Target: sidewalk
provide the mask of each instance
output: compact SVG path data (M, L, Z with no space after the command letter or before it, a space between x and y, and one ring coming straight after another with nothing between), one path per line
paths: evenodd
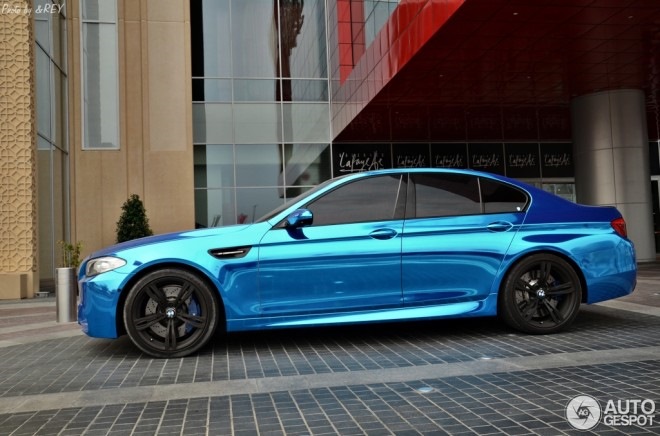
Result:
M80 328L76 322L68 323L57 323L56 301L54 297L6 301L0 302L0 348L15 345L52 339L82 335Z
M75 323L55 323L55 299L0 302L0 436L37 434L82 435L171 434L298 435L483 434L568 435L576 433L565 418L568 402L579 395L591 395L603 405L609 400L650 399L660 408L660 273L660 263L641 265L637 290L629 297L596 305L583 306L574 326L562 334L539 336L516 333L494 319L476 319L234 334L219 339L197 355L180 359L152 359L138 352L125 337L114 341L86 338ZM624 427L610 426L602 422L593 430L599 434L660 434L660 425Z

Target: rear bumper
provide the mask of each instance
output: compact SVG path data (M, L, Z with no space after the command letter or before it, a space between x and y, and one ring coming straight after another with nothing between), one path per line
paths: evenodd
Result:
M587 283L588 296L587 303L591 304L625 296L630 294L634 291L637 281L637 271L636 258L633 244L627 240L621 239L619 243L612 249L605 251L598 251L593 253L594 258L585 258L583 269Z

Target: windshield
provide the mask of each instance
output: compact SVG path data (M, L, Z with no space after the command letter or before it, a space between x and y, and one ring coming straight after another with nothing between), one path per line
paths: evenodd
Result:
M259 223L268 221L292 205L309 196L315 193L326 186L337 179L330 179L316 186L294 198L289 200L277 208L268 213L260 218L255 222Z

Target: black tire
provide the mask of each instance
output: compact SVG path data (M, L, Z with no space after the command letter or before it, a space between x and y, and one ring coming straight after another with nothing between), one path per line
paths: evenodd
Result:
M219 309L217 293L195 275L185 270L173 269L162 269L150 273L140 279L129 291L123 311L125 327L132 342L145 353L155 357L170 358L187 356L197 351L206 344L213 335L219 323Z
M562 258L551 254L536 254L523 259L508 273L501 290L499 305L500 316L508 325L523 332L535 334L546 334L559 332L571 325L579 311L582 295L582 288L580 279L572 266Z

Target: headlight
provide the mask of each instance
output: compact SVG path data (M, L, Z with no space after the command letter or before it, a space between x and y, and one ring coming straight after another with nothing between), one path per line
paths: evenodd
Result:
M91 260L87 262L85 273L87 277L91 277L109 271L119 268L126 265L126 261L122 259L114 257L99 257Z

